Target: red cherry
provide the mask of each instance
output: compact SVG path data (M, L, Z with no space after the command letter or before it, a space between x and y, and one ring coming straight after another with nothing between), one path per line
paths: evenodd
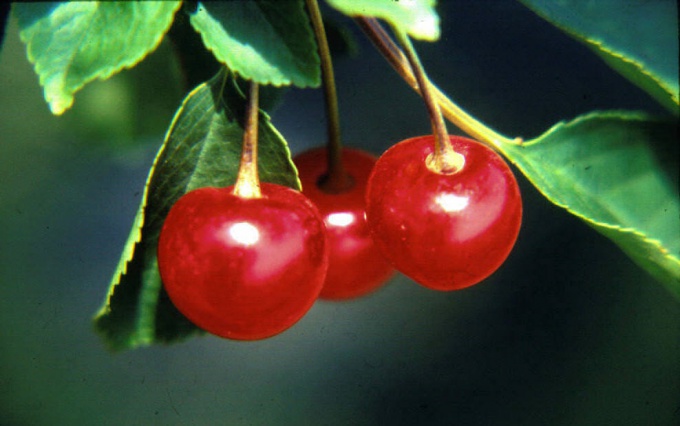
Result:
M192 191L181 197L171 209L165 221L159 238L158 259L161 277L170 299L183 314L198 326L213 334L231 339L254 340L272 336L289 328L307 312L317 298L323 284L328 264L328 250L323 223L315 206L300 193L279 185L265 183L261 185L262 198L243 198L233 194L233 188L203 188Z
M374 156L356 149L342 148L342 162L347 173L351 176L353 183L349 189L336 193L331 193L322 189L319 184L327 169L327 150L323 148L316 148L300 154L294 158L305 195L317 206L326 224L330 253L328 273L320 297L325 299L338 300L360 297L374 290L387 281L394 271L373 243L365 218L365 193L367 181L376 160Z
M489 148L473 140L455 136L449 136L454 150L465 157L463 168L452 174L441 174L428 168L428 157L434 152L434 137L429 135L405 140L388 149L378 160L369 181L367 191L367 219L376 243L397 269L425 287L440 290L456 290L476 284L494 272L508 256L517 238L521 222L522 210L521 196L514 175L501 157Z

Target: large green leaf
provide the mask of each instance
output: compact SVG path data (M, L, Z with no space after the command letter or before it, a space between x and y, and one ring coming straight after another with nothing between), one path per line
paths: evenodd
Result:
M27 46L28 59L34 66L44 90L45 98L54 114L61 114L72 105L74 94L87 83L97 78L104 79L127 67L132 67L157 47L173 20L174 15L181 1L138 1L116 2L87 1L83 2L62 2L16 3L13 8L20 27L20 37Z
M505 145L500 147L504 152L548 199L582 219L615 242L637 263L666 285L676 296L680 297L680 204L678 192L677 124L658 120L640 113L612 111L591 113L567 123L559 123L541 136L522 145Z
M246 0L248 1L200 2L195 12L191 14L191 23L201 35L205 46L211 50L217 59L242 77L253 80L261 84L309 86L316 87L320 85L320 62L311 26L302 0Z
M160 342L175 341L198 330L176 310L163 290L158 271L156 253L158 237L165 217L176 200L188 191L205 186L225 187L234 184L239 163L243 130L242 119L245 113L245 99L234 80L226 77L223 71L212 79L199 86L189 94L177 112L149 175L140 207L111 284L105 304L95 317L95 326L112 349L123 349ZM300 185L285 141L272 125L267 115L261 112L259 128L259 168L261 181L278 183L299 189Z
M439 18L434 7L436 0L404 0L400 1L390 0L326 0L329 5L349 16L373 17L383 19L416 39L431 41L439 39L440 35Z
M664 0L519 0L539 15L592 48L596 52L611 66L653 96L661 103L676 114L680 111L679 107L678 60L678 10L676 1Z

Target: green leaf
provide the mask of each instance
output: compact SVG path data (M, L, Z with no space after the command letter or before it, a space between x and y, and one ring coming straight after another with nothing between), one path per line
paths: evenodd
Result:
M383 19L416 39L431 41L438 40L440 36L439 17L435 9L435 0L326 0L330 6L349 16L373 17Z
M197 328L176 310L163 290L158 270L156 254L158 237L165 217L176 200L188 191L205 186L226 187L235 183L240 157L245 109L245 98L233 79L222 71L209 81L199 86L188 95L176 114L150 172L140 207L111 284L105 304L95 317L95 326L111 348L117 350L163 342L172 342L196 332ZM299 189L300 185L286 142L272 125L267 115L261 111L259 127L259 172L262 181L276 183Z
M180 5L180 1L145 1L111 2L88 1L75 2L18 3L14 5L14 13L18 20L21 40L27 45L28 59L33 65L43 87L45 98L54 114L59 115L72 105L74 94L87 83L97 78L105 79L127 67L132 67L157 47L172 22L174 14Z
M522 145L509 145L500 147L511 160L548 199L580 218L616 243L637 263L666 285L676 296L680 297L680 205L677 182L678 171L677 156L677 124L658 120L640 113L612 111L591 113L567 123L559 123L541 136Z
M599 0L595 1L573 0L519 0L542 17L590 47L601 56L605 62L651 95L672 112L679 114L678 51L678 11L676 1L666 1L630 0L623 2L616 0Z
M191 16L191 24L201 34L205 46L212 51L217 59L242 77L253 80L261 84L284 85L292 84L302 87L318 87L320 83L320 61L311 26L302 0L249 0L245 1L211 2L200 2L196 10Z

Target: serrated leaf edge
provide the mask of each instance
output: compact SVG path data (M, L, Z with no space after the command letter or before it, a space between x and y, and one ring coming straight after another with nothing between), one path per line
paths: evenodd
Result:
M649 236L645 233L633 228L597 221L590 218L575 210L567 205L556 200L539 186L535 182L530 176L525 173L525 168L519 165L515 164L523 173L527 179L533 183L535 188L547 199L556 206L561 208L595 228L599 227L623 233L631 234L637 237L643 242L656 247L659 251L662 257L672 262L676 268L675 283L670 283L666 282L667 287L680 299L680 258L671 253L660 240ZM616 241L612 240L615 244L623 249ZM634 261L635 257L629 257Z
M166 26L159 34L153 44L138 58L130 60L117 67L110 68L109 70L91 77L83 80L79 85L73 87L68 93L64 91L63 84L60 84L59 95L55 95L51 90L48 94L46 84L47 76L41 72L45 69L40 66L31 51L27 48L27 57L39 78L39 85L43 87L45 100L48 104L53 115L61 115L72 106L74 102L75 94L86 85L96 80L104 80L121 71L132 68L157 49L172 24L174 16L181 5L181 0L173 0L175 3L175 7L171 14ZM19 31L19 35L22 42L28 47L29 41L23 31ZM60 77L60 82L63 83L64 78ZM60 2L65 5L70 2Z
M660 240L653 238L637 229L594 220L584 215L566 204L558 201L545 191L527 172L527 168L518 161L514 161L512 155L508 155L506 150L505 155L525 176L543 196L555 205L563 209L592 226L634 235L641 239L645 243L657 247L663 258L672 262L676 267L679 274L680 274L680 258L669 251ZM594 111L577 117L571 121L563 120L555 124L547 131L537 138L528 141L519 146L506 147L515 150L519 150L536 144L543 143L543 139L563 128L569 128L592 119L601 119L616 118L641 121L655 118L644 112L638 111L612 110L607 111ZM675 287L666 282L667 287L680 299L680 275L678 275L675 283ZM618 246L618 242L612 241Z
M315 88L320 86L320 79L318 75L315 81L310 82L304 81L299 81L284 77L279 80L265 79L256 79L252 76L246 75L237 70L233 69L230 65L228 60L221 53L217 48L217 46L208 39L205 34L194 27L201 37L204 47L210 51L217 60L231 71L239 75L244 78L253 80L259 84L270 85L276 87L280 87L293 85L300 88ZM312 37L307 37L307 41L312 41L315 46L317 41ZM226 32L222 23L213 18L218 25ZM306 14L303 6L302 10ZM318 53L315 53L318 59Z
M647 68L643 62L636 60L610 48L605 46L605 42L594 38L583 35L568 27L561 23L559 23L525 3L521 2L527 7L543 19L578 41L582 42L592 49L596 49L635 67L639 70L640 73L646 76L657 84L660 89L669 96L671 100L676 106L680 105L680 93L674 92L672 87L669 87L665 81L654 74ZM608 61L602 59L605 63Z
M550 127L546 132L535 138L525 141L520 145L508 145L509 149L518 148L529 147L533 145L542 143L542 139L544 139L563 128L574 127L582 122L594 119L604 119L617 118L621 119L642 121L647 120L655 120L655 116L643 111L619 110L615 109L613 110L607 110L603 111L599 110L589 112L578 116L570 120L561 120Z
M668 95L671 100L676 106L680 106L680 100L679 93L673 91L673 88L668 85L666 81L655 74L647 67L645 63L619 52L606 47L603 42L595 39L585 38L584 41L589 44L591 48L595 48L625 63L630 64L636 68L643 75L647 77L652 81L656 83L661 90Z
M133 258L142 237L141 231L144 224L144 215L147 203L150 184L156 169L156 167L167 146L168 139L174 130L180 116L188 103L198 91L202 90L208 83L204 82L192 90L184 99L182 103L176 112L164 137L163 143L156 155L153 162L146 180L140 206L133 222L132 230L124 247L124 253L117 266L106 297L103 305L95 315L95 321L109 312L110 300L114 293L117 285L120 284L121 279L127 272L128 265Z

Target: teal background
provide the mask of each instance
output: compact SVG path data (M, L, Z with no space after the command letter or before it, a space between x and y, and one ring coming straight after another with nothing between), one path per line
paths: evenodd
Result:
M515 250L501 269L483 284L454 293L428 291L400 275L377 293L350 303L319 302L293 329L266 341L242 343L207 336L176 344L110 354L92 330L91 318L102 302L134 216L150 164L182 96L172 52L165 44L142 64L107 81L93 83L77 94L74 108L61 117L51 116L17 33L16 22L11 18L0 57L0 425L171 425L175 424L286 425L460 424L475 425L672 425L680 423L680 303L663 287L629 261L611 242L548 202L519 176L525 202L524 224ZM650 98L600 62L588 49L567 37L517 3L497 1L441 2L443 33L440 43L417 45L431 78L465 109L508 136L535 137L556 122L596 109L626 108L665 113ZM398 140L429 132L427 113L417 97L394 73L371 46L360 40L358 55L335 60L345 143L379 153ZM312 90L291 90L271 116L295 153L323 142L325 130L321 92ZM331 14L360 38L357 27Z

